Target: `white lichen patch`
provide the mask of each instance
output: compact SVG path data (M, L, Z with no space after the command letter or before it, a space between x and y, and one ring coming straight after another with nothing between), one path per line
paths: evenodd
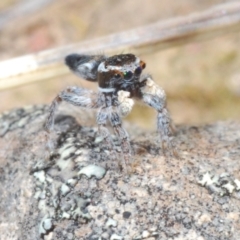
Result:
M64 183L61 187L61 192L62 196L64 196L68 194L71 190L70 187L65 184Z
M75 155L79 155L83 152L81 151L83 150L79 149L75 151Z
M144 232L143 230L142 237L143 238L151 237L149 236L151 235L150 232L145 230Z
M43 171L38 171L40 172L35 172L33 175L39 182L44 183L46 179L45 176L45 172Z
M89 150L85 149L82 149L81 154L81 155L76 157L74 160L74 162L78 164L79 162L80 166L83 162L87 162L89 158Z
M225 188L229 193L233 193L234 189L235 191L235 186L231 183L229 182L226 184L222 185L222 188Z
M116 227L117 225L117 221L111 218L108 218L108 219L106 223L106 227Z
M240 191L240 181L237 179L235 179L234 182L236 186L236 190L239 191Z
M36 199L40 199L41 191L41 190L37 191L36 191L34 195L35 200Z
M102 167L95 165L89 165L81 169L78 173L79 177L81 175L86 175L88 178L95 177L98 179L99 179L103 178L106 172L106 170Z
M60 149L56 152L59 156L50 167L44 167L44 162L38 163L33 174L36 180L35 183L36 184L34 197L38 200L38 207L42 215L45 216L42 220L39 227L39 234L42 235L48 234L48 231L53 228L52 221L71 220L84 223L90 221L92 217L88 210L88 206L91 202L91 197L94 192L88 191L89 187L93 188L97 188L96 181L98 181L104 177L106 173L105 168L95 165L89 163L86 167L86 162L89 158L89 150L86 148L81 148L80 150L76 150L81 142L73 142L74 138L68 136L66 143L62 145ZM97 135L94 131L91 135L93 140ZM115 226L116 221L112 220L111 226ZM87 131L84 128L84 135ZM80 176L85 176L88 178L83 178ZM37 169L45 169L41 170L37 171ZM101 226L101 221L98 222ZM106 219L104 221L106 224Z
M70 219L71 215L69 213L65 212L63 212L62 215L62 219Z
M213 178L212 180L213 176L210 175L209 172L206 172L205 174L200 177L199 176L198 183L201 184L203 186L207 186L213 184Z
M95 144L101 143L104 139L104 137L102 136L97 136L94 141Z
M67 181L67 185L71 186L72 187L73 187L77 184L78 180L76 179L70 178L72 179L68 179Z
M47 216L45 216L42 220L39 226L39 233L40 237L41 235L45 235L53 226L52 221L52 219Z
M121 236L116 234L112 234L110 240L122 240L125 239Z
M70 169L73 168L74 164L72 160L70 158L68 159L67 160L62 157L59 159L58 160L56 164L61 170L68 169L66 168ZM68 153L67 157L69 155Z
M223 173L219 175L213 174L208 173L210 172L206 172L206 173L199 176L197 180L197 181L200 185L204 186L210 190L211 191L217 193L221 196L223 196L227 194L231 194L235 192L233 191L239 191L240 189L240 182L238 179L234 179L231 175L227 173Z
M72 153L76 152L76 147L74 146L70 143L69 144L59 149L58 153L60 154L62 159L64 159L68 158L71 154Z
M77 205L74 206L73 204L70 210L71 212L71 217L72 215L73 219L77 219L78 217L82 217L87 219L90 220L92 218L88 211L84 212L83 209L85 209L86 205L90 202L90 199L85 199L78 197L75 196L75 201L72 203Z
M25 124L29 121L29 117L28 116L26 117L21 119L18 123L18 127L23 127L25 125L27 125Z

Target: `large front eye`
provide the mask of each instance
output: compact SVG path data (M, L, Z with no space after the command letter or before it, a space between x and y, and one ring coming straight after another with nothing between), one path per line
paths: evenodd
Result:
M133 74L131 71L127 71L129 72L125 72L124 75L124 79L126 80L130 80L132 78Z
M118 73L115 73L114 77L117 79L120 79L121 77L122 76Z
M142 68L140 67L138 67L136 68L134 74L135 72L135 75L139 76L142 72Z
M145 62L141 61L140 64L142 69L144 69L146 66Z

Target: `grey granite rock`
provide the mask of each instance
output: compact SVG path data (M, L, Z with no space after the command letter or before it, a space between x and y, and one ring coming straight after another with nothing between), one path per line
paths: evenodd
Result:
M134 154L128 173L120 170L121 154L117 155L115 163L109 160L109 152L105 150L104 144L97 134L97 125L88 126L93 122L90 115L86 115L83 111L78 119L72 116L64 109L60 111L56 121L56 132L50 136L56 148L46 160L46 134L43 130L42 126L46 112L47 106L34 106L3 113L0 118L0 239L4 240L53 239L65 240L70 239L103 240L158 239L187 240L239 239L240 233L240 122L219 122L199 127L179 126L176 133L176 148L179 154L179 158L165 157L157 145L154 134L145 132L132 126L127 129L130 133ZM117 151L120 143L113 137Z

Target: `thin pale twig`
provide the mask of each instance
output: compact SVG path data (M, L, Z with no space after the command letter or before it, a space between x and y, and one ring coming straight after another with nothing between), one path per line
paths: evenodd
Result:
M92 40L69 45L62 47L40 52L36 54L32 54L9 60L0 62L0 90L2 90L52 78L66 74L70 71L63 64L63 60L65 56L71 53L94 53L103 51L106 52L118 52L124 49L137 52L149 52L163 49L200 40L214 38L227 33L234 32L240 29L240 2L230 2L221 5L217 5L207 10L197 13L164 21L160 21L149 25L118 33Z

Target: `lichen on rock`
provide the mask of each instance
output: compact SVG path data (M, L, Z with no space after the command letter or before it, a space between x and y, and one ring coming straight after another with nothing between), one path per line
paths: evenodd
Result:
M83 120L80 125L73 116L66 115L66 110L61 110L56 121L56 133L53 137L56 149L51 154L49 159L43 159L44 153L45 134L42 127L46 110L45 106L33 107L11 111L0 116L1 147L0 190L1 195L0 208L3 212L0 216L0 230L2 239L84 239L88 240L99 239L105 240L114 239L171 239L175 240L188 239L208 240L213 239L237 239L240 234L240 189L239 156L240 122L220 122L200 127L177 126L176 147L180 158L165 157L155 142L152 133L148 133L131 126L128 130L132 139L131 145L135 153L130 166L131 171L127 174L118 167L120 157L116 156L115 166L109 159L109 153L105 148L104 142L99 140L96 126L89 126ZM117 150L119 143L117 139L113 138Z

